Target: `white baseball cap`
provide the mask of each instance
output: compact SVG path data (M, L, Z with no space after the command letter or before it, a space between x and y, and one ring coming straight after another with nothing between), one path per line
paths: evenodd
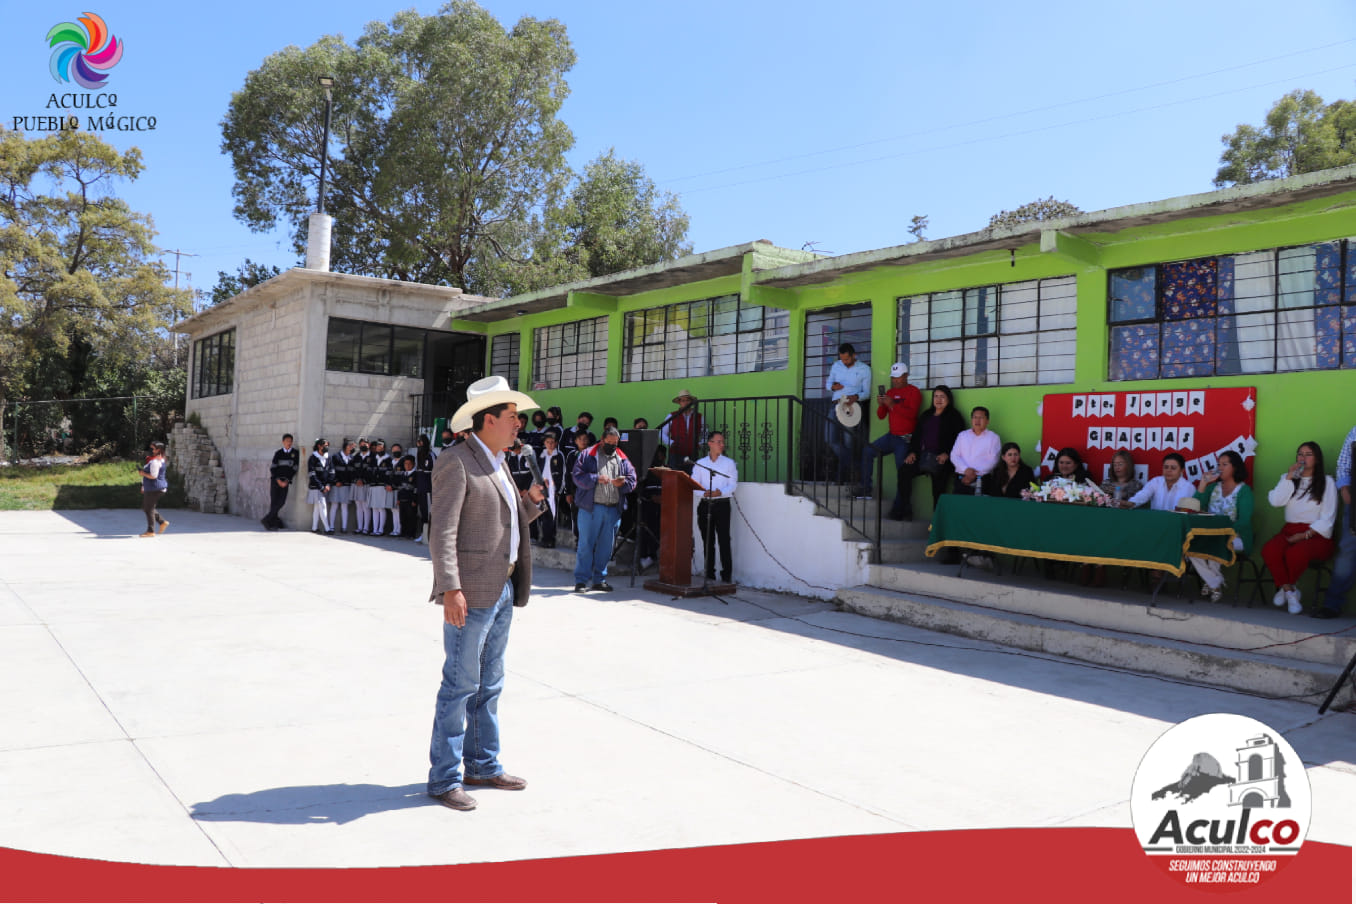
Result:
M890 375L893 379L907 375L908 371L908 364L905 362L895 362L890 369Z

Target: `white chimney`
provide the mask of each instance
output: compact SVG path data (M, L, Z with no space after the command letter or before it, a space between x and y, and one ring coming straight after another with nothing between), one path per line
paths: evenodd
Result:
M313 213L309 218L308 238L305 265L306 269L328 272L330 268L330 248L333 217L322 213Z

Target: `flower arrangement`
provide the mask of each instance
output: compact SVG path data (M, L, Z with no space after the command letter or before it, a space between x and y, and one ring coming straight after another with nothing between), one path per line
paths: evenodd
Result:
M1080 483L1064 477L1055 477L1042 484L1031 484L1030 488L1022 491L1021 499L1033 501L1108 507L1115 505L1111 499L1096 486L1090 482Z

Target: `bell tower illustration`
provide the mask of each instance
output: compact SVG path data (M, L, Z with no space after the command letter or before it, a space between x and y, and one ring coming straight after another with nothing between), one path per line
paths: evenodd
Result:
M1230 787L1230 805L1251 808L1273 807L1289 808L1290 800L1285 788L1285 774L1284 761L1275 742L1269 735L1263 734L1246 740L1243 746L1236 749L1236 763L1237 779Z

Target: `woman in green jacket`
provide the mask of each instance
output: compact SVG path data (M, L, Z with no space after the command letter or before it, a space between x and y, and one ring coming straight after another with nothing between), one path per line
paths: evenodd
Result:
M1253 492L1246 482L1247 474L1243 459L1237 452L1230 450L1220 454L1217 469L1202 476L1197 486L1196 499L1200 501L1202 511L1225 516L1232 520L1235 533L1232 543L1235 551L1247 557L1253 545L1252 517L1253 513ZM1201 595L1216 603L1221 600L1225 586L1222 564L1215 561L1193 557L1189 560L1202 579Z

